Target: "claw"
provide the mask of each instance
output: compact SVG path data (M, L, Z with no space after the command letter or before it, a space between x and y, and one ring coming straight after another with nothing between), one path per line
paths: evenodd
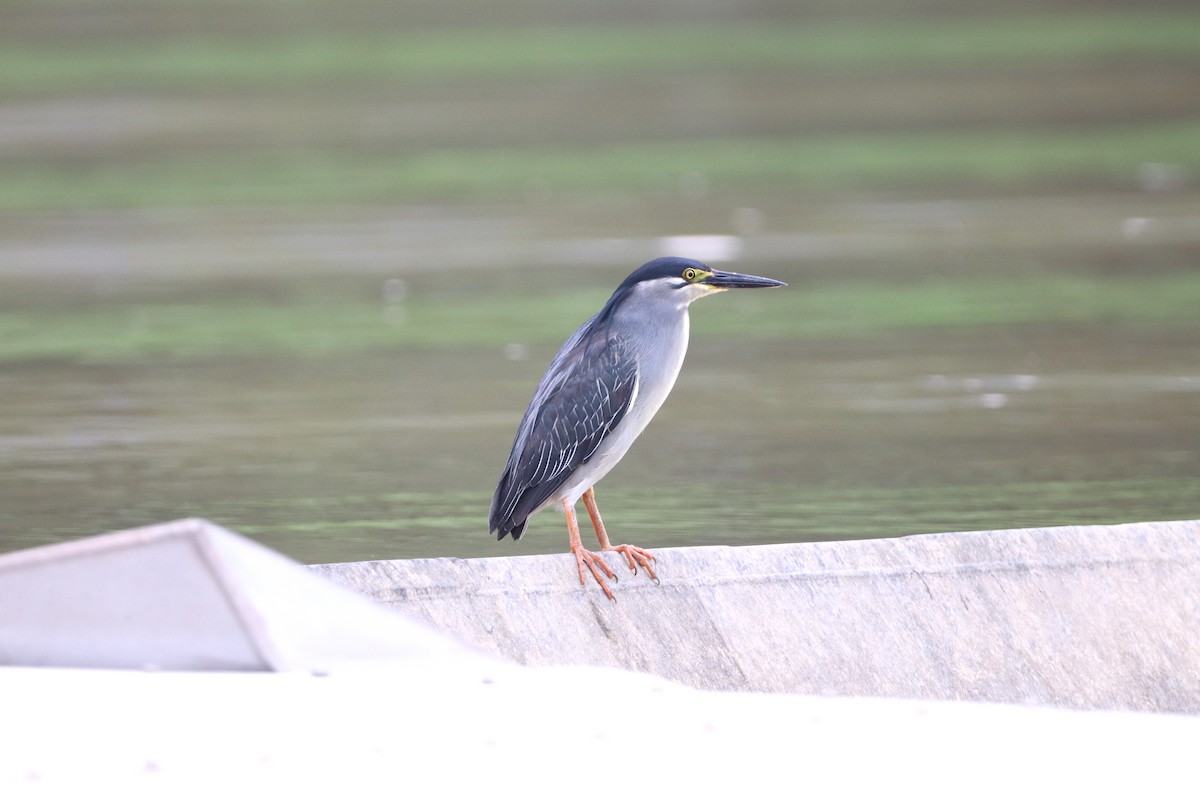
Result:
M602 589L609 600L616 600L605 580L604 576L619 581L616 575L607 565L599 554L580 548L572 550L577 562L581 586L586 585L584 569L586 565L592 576Z
M657 584L659 581L651 563L656 560L652 553L642 548L627 544L620 544L604 549L618 551L625 557L627 564L633 573L637 574L639 565L645 569L651 579Z

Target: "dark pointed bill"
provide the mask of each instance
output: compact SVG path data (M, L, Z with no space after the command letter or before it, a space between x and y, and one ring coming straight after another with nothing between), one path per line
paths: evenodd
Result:
M703 279L702 283L721 288L759 288L788 286L783 282L768 278L718 270L714 270L711 275Z

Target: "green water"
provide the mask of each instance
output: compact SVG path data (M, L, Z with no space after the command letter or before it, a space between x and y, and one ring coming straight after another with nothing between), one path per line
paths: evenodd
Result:
M731 297L709 298L694 306L692 351L672 398L626 459L597 489L613 535L648 547L778 542L938 531L1193 517L1200 509L1200 328L1190 322L1040 323L896 327L849 336L755 336L758 318L775 321L805 307L803 276L777 270L793 287L743 309L737 326L708 313ZM426 345L371 343L323 353L288 349L268 354L234 353L123 350L76 361L60 356L8 360L0 395L6 414L0 438L7 478L0 487L5 550L187 515L204 516L309 562L451 555L463 557L560 551L566 529L552 512L536 517L521 544L493 542L486 532L486 509L520 414L555 345L536 341L513 351L524 325L518 313L493 343ZM336 339L341 312L326 320L307 307L307 338L322 330ZM376 302L381 338L399 324Z
M596 489L613 538L649 547L756 543L1200 516L1200 141L1198 14L1167 1L1125 11L985 2L949 13L937 2L671 6L518 3L259 0L244 2L63 2L8 4L0 30L0 552L189 515L208 517L306 562L563 551L566 529L551 512L535 518L521 543L491 541L485 530L488 503L525 403L556 347L638 263L669 251L788 281L786 291L724 294L694 306L692 349L672 398L628 456Z

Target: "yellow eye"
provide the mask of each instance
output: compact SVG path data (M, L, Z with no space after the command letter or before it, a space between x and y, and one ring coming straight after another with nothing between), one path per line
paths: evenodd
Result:
M682 277L687 281L692 282L696 280L698 276L697 270L693 268L687 268L682 272Z

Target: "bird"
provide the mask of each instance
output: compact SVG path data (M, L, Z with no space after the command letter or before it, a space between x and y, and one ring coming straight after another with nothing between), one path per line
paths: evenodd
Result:
M629 544L612 545L596 505L594 486L620 461L666 400L682 367L690 337L689 305L699 298L728 290L787 286L778 280L715 269L697 260L672 256L653 259L634 270L621 282L600 311L582 324L563 344L540 381L519 424L509 458L497 486L489 511L489 530L499 541L510 534L515 542L524 534L530 515L555 505L565 514L571 553L575 558L581 585L586 585L585 568L610 600L616 600L605 578L619 580L600 555L583 547L575 507L582 498L602 552L617 551L635 575L640 566L657 585L653 553Z

